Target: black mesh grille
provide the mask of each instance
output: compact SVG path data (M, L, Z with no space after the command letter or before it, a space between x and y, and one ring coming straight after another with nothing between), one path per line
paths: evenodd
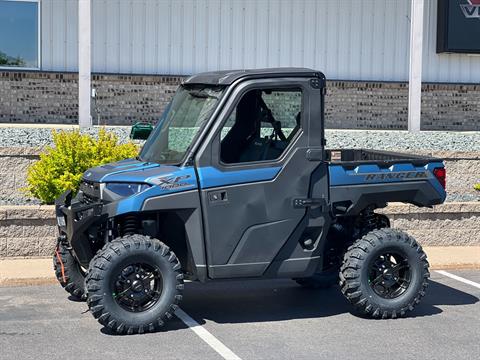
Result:
M89 204L94 203L98 201L98 198L90 197L92 196L86 195L84 192L83 197L83 201L85 204Z
M80 191L82 192L83 196L83 202L87 204L90 204L96 202L100 199L100 187L99 183L89 182L91 181L82 180L81 184L80 185Z

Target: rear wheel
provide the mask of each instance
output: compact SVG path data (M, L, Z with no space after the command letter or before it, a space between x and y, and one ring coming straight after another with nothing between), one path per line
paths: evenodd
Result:
M67 248L61 243L59 243L53 257L53 262L55 274L57 279L63 288L77 300L86 300L85 279L86 272Z
M401 316L412 310L424 295L428 282L429 275L427 258L421 247L414 238L403 232L395 229L382 229L371 231L353 244L346 252L340 274L340 284L342 293L356 308L360 313L376 318L395 318Z
M130 334L156 331L163 326L165 321L172 318L182 297L183 286L183 277L180 264L176 256L167 246L156 239L141 235L129 235L108 243L95 257L91 262L86 280L88 295L87 303L94 317L103 325L117 333L124 334Z

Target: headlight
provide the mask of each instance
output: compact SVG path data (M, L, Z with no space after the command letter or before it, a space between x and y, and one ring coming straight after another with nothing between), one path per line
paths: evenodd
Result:
M110 182L112 183L107 183L106 182L105 189L110 191L120 196L125 197L126 197L137 194L151 187L149 184L141 183L116 183Z

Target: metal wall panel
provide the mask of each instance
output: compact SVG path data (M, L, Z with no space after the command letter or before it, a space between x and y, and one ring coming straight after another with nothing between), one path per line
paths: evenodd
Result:
M72 71L78 71L78 5L77 0L40 0L41 12L41 70Z
M208 70L286 66L304 66L322 70L331 79L401 81L408 80L410 0L138 0L92 0L92 67L95 72L163 74L190 74ZM78 33L77 0L42 0L42 68L46 70L73 71L77 69L77 39ZM425 0L424 81L439 82L480 82L480 57L435 53L436 39L436 0Z

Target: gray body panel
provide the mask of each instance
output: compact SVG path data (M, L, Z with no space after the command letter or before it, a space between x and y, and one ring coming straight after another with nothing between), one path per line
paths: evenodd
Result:
M218 118L226 119L242 95L251 89L268 87L285 88L301 88L303 93L302 124L301 130L279 159L252 163L225 165L219 160L220 146L219 134L224 120L214 122L195 160L197 167L213 167L223 172L235 171L240 173L244 170L281 167L275 178L267 181L201 189L201 199L204 222L205 242L209 277L216 278L279 276L291 277L297 274L313 273L320 260L314 251L322 246L320 239L325 237L326 231L318 230L314 248L307 250L303 248L300 240L311 220L307 218L307 209L292 206L295 198L309 198L313 187L328 203L328 184L327 163L321 158L309 159L309 151L316 150L321 154L323 150L321 121L322 115L322 89L312 87L308 77L276 79L258 79L254 81L243 80L235 89ZM219 203L211 201L211 192L225 192L229 201ZM329 217L327 207L320 209L320 229L326 224L324 218ZM320 179L312 177L317 168L323 168ZM312 179L319 183L312 185Z
M144 203L142 211L152 211L159 212L163 211L176 212L184 221L187 240L187 246L192 258L196 273L197 278L201 281L205 281L207 276L206 269L206 264L203 232L201 231L203 224L198 190L194 190L176 193L147 199Z

